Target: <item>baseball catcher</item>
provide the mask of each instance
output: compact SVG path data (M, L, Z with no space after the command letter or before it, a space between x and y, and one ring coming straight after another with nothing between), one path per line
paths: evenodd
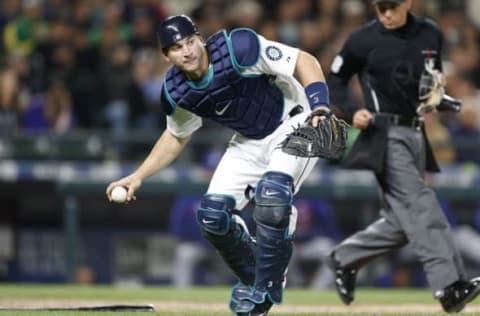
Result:
M302 157L319 157L332 160L339 159L344 153L346 146L348 124L343 120L339 119L327 108L321 107L314 110L302 125L295 128L293 132L288 135L281 145L284 152L291 155ZM318 117L324 117L319 119Z

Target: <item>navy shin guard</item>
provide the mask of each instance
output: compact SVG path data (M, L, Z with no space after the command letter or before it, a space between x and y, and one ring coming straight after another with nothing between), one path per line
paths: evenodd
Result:
M224 260L241 282L247 285L253 285L255 277L255 241L250 235L248 229L242 219L236 215L232 215L232 211L235 206L235 202L233 198L227 196L217 195L205 195L197 212L197 220L200 226L203 235L217 250Z
M293 250L293 243L291 238L287 237L286 229L279 229L260 224L257 224L257 232L256 236L258 245L257 252L255 276L256 274L255 285L256 290L262 292L266 292L273 303L281 303L286 272Z
M255 303L263 303L268 296L272 303L281 303L286 271L292 254L293 246L292 235L294 233L289 231L290 221L290 217L292 210L293 180L291 176L277 172L268 172L262 178L258 184L255 197L256 205L254 213L254 218L257 225L256 238L257 242L255 280L255 292L252 299Z

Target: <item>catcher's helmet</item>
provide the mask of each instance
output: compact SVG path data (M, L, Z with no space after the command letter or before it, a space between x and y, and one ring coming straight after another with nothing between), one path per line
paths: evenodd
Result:
M160 43L161 48L165 51L169 47L178 41L195 34L199 35L198 29L192 20L188 16L184 15L175 15L168 18L161 23L158 29L158 39Z

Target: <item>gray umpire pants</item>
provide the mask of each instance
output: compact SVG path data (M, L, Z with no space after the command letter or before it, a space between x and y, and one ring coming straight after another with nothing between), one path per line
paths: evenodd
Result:
M463 262L454 244L449 225L433 191L424 185L425 163L425 146L422 133L412 128L397 126L392 126L389 131L384 172L376 175L382 189L385 207L381 212L380 218L365 229L351 236L338 245L334 250L335 258L342 267L359 268L375 258L409 243L423 267L433 293L444 288L464 276Z

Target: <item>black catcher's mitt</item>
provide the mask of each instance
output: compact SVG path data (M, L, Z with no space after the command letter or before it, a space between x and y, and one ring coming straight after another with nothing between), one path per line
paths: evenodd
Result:
M283 152L292 155L302 157L319 157L332 160L339 159L344 153L346 146L348 124L343 120L339 119L330 112L325 114L325 118L319 122L318 127L312 126L312 119L314 115L310 115L303 124L294 129L281 144Z

